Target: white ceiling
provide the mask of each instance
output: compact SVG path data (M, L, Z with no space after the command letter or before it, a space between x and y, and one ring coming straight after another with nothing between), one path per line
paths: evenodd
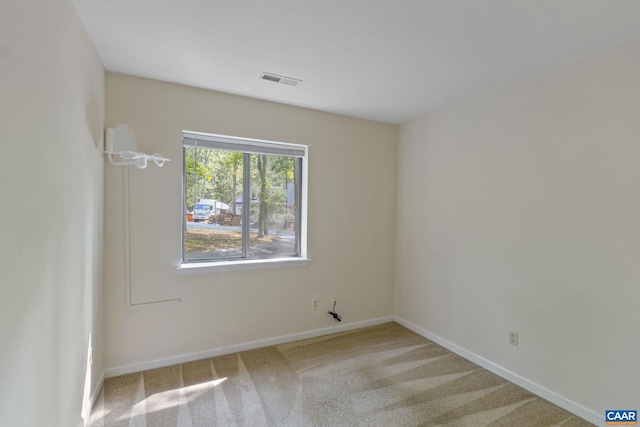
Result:
M107 70L390 123L400 123L459 100L508 83L611 45L640 36L640 0L206 0L72 0ZM304 80L297 88L258 79L264 71Z

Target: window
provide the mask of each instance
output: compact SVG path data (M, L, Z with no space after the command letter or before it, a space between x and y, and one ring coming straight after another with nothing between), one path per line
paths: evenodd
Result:
M302 259L306 257L306 222L303 216L306 212L306 176L307 146L191 132L183 132L183 203L185 211L183 217L182 264L192 263L287 259Z

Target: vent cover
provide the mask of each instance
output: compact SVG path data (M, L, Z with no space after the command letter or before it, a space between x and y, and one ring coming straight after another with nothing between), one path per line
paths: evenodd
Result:
M275 74L271 73L263 72L260 76L261 79L290 86L296 86L303 81L302 80L296 79Z

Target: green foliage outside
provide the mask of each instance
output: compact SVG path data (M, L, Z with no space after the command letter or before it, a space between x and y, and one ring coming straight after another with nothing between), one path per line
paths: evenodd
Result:
M284 156L250 154L247 162L250 172L250 195L243 194L243 172L245 165L243 153L216 149L189 147L185 147L185 167L186 171L185 200L187 211L192 211L199 199L215 199L228 204L230 213L239 214L242 206L235 206L235 201L241 196L244 203L250 202L250 214L251 226L258 228L258 239L267 236L270 228L283 228L286 219L295 215L293 206L287 206L287 185L294 182L297 167L295 158ZM297 195L297 181L295 183ZM288 202L293 205L293 201Z

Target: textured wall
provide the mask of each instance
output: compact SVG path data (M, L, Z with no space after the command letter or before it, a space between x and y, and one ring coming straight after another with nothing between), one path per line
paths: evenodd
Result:
M396 314L403 318L601 415L606 408L636 408L640 389L640 370L636 369L640 351L640 262L640 125L640 74L640 41L634 41L587 57L402 125L399 131L398 172L397 252L396 261ZM507 345L508 330L520 332L519 348Z
M150 80L109 73L107 77L107 125L129 124L136 138L138 149L150 153L157 152L173 160L162 168L151 166L143 170L129 169L131 276L133 302L140 302L178 297L182 303L131 308L127 306L124 263L123 169L106 165L105 187L106 297L106 364L109 369L337 325L326 312L332 295L340 295L340 311L345 323L368 320L393 314L396 152L396 127L252 99ZM189 130L303 144L309 145L308 251L311 263L303 267L217 273L182 276L175 269L181 258L181 238L182 130ZM311 311L311 300L319 297L323 309Z
M10 0L1 2L0 11L0 181L2 238L0 246L0 426L76 426L82 424L81 413L83 403L97 386L103 371L101 310L98 300L102 273L103 161L100 153L104 115L104 70L69 1ZM94 342L93 366L88 366L90 342Z

